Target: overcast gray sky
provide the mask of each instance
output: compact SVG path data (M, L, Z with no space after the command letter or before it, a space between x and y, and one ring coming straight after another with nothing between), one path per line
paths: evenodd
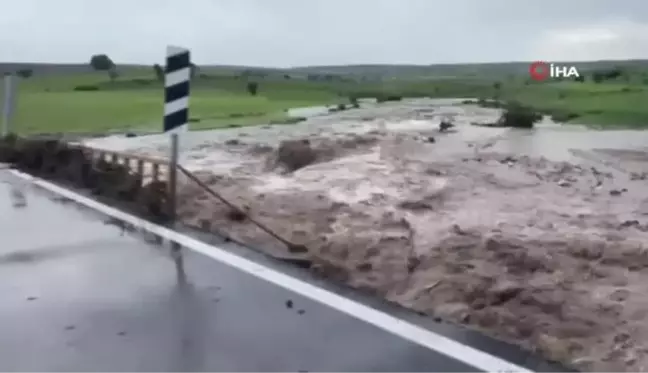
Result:
M648 0L306 0L111 0L102 2L94 0L5 0L0 15L0 62L87 62L91 54L107 53L118 63L152 63L162 61L166 45L170 43L190 47L195 63L279 66L372 63L412 63L416 64L545 60L574 60L648 58Z

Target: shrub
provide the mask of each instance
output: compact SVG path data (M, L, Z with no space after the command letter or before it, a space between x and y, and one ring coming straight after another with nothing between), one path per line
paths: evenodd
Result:
M32 76L33 75L33 71L32 69L24 68L26 69L21 69L16 71L16 75L17 75L25 79L26 79Z
M481 107L488 108L500 108L503 106L501 102L497 100L491 100L483 98L479 98L478 102L477 100L477 104Z
M131 82L138 85L149 85L153 83L153 80L140 78L134 78L136 79L132 79Z
M531 108L514 101L507 103L504 107L504 112L498 121L499 124L505 127L524 128L532 128L536 122L542 119L542 115Z
M296 124L300 122L304 121L308 118L302 117L286 117L288 118L277 119L271 120L269 124L275 125L290 124Z
M100 89L98 86L94 85L78 85L80 86L76 86L72 89L75 91L99 91Z
M403 97L399 95L378 95L374 98L376 98L377 102L382 103L380 102L397 101L401 101Z
M258 86L259 86L257 82L249 82L248 84L247 82L246 88L249 94L253 96L256 96L258 92Z
M571 120L579 117L581 115L572 112L556 111L558 112L553 112L551 115L552 120L556 122L563 123L567 122Z
M287 171L292 172L311 164L317 159L317 155L314 149L312 148L308 139L301 140L285 140L280 143L277 152L277 157L276 162L277 164L285 167Z

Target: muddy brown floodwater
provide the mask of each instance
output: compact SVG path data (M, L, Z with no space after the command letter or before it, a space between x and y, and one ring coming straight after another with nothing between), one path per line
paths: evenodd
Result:
M486 132L466 124L478 117L489 121L498 113L476 108L427 102L417 102L315 118L290 133L290 127L251 130L225 135L187 145L183 154L186 163L201 179L287 239L310 248L315 270L413 309L470 326L488 334L542 353L547 357L584 370L611 371L643 371L648 369L648 199L644 165L648 157L642 149L563 149L568 161L552 160L522 151L501 152L515 144L503 129ZM194 185L185 185L180 192L182 217L187 224L221 233L258 248L274 252L287 249L248 222L232 222L228 208L216 202ZM161 140L141 139L128 145L110 138L92 143L99 147L129 148L156 154L165 151ZM435 129L441 118L452 114L459 124L457 133L439 134Z

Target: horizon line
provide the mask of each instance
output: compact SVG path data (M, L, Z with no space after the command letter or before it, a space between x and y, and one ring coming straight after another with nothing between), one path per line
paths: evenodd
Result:
M564 62L578 62L582 63L605 62L615 62L648 61L648 58L639 58L617 59L614 58L610 59L584 60L555 60L557 59L503 61L481 62L448 62L424 64L422 63L382 63L378 62L370 63L350 63L311 65L279 66L265 65L230 64L204 63L197 63L198 66L215 67L240 67L283 70L288 69L313 68L322 67L341 67L364 66L405 66L420 67L441 66L464 65L485 65L508 64L517 64L530 63L538 61ZM69 61L63 62L30 62L22 61L18 62L0 61L0 65L6 64L25 65L88 65L88 62L73 62ZM116 65L137 66L151 66L156 63L127 62L125 63L119 63Z

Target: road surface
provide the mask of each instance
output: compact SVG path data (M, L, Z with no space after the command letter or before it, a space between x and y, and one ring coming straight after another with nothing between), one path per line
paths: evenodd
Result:
M409 341L370 324L190 250L184 254L188 283L178 283L174 265L165 247L150 244L141 238L123 232L100 215L41 190L5 171L0 171L0 343L0 371L476 371L471 365ZM551 366L510 346L443 324L426 323L424 318L345 292L347 296L411 321L528 369L538 371L559 371L564 369ZM317 281L299 270L265 262L312 283ZM250 251L245 256L261 261L266 260ZM319 284L339 292L344 292L331 286ZM24 191L23 199L16 190Z

